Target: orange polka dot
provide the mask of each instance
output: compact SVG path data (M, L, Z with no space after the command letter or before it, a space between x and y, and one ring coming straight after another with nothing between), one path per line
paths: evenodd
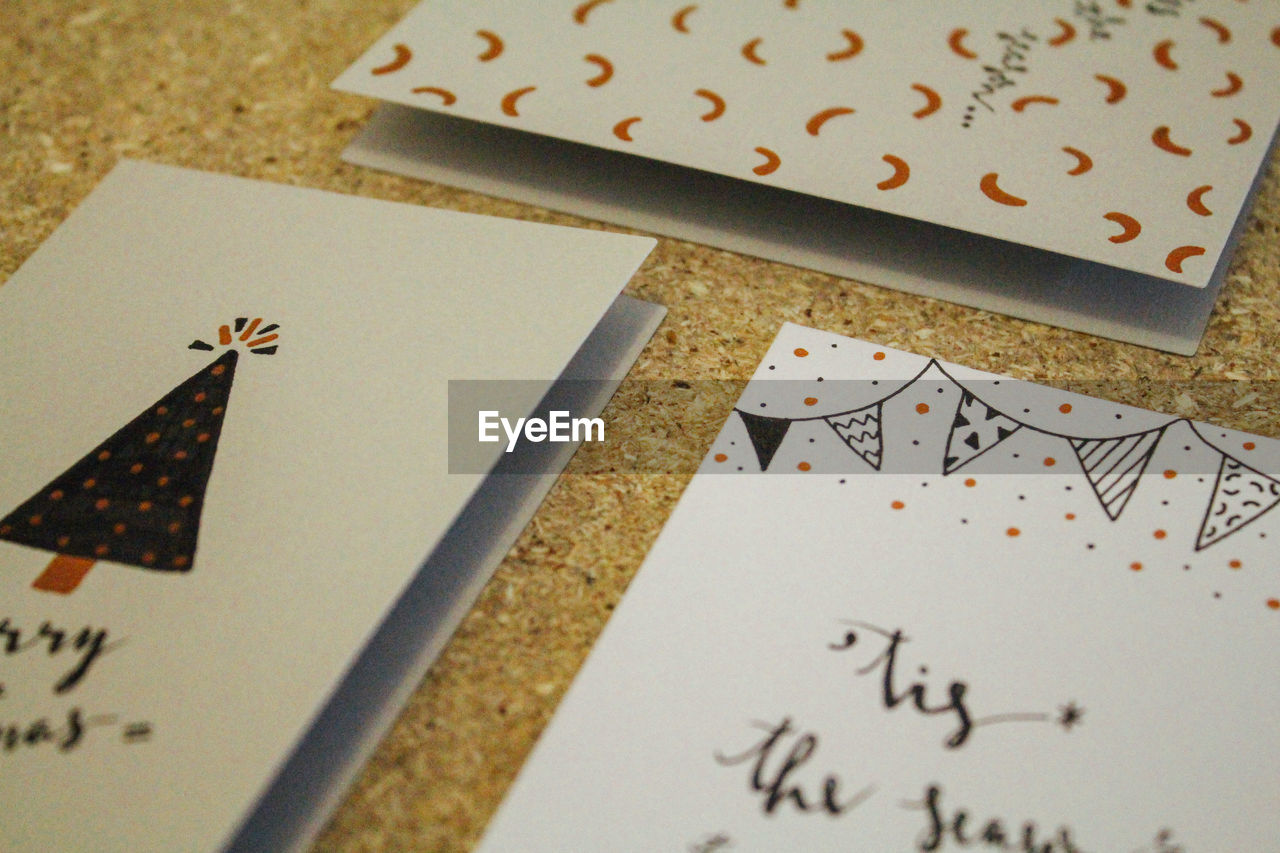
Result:
M801 461L797 466L798 470L803 471L807 471L811 470L811 464L805 461Z
M891 503L891 507L896 510L900 510L904 508L905 504L900 500L896 500Z
M1129 568L1134 571L1141 571L1143 567L1142 563L1136 561L1130 564Z
M919 403L915 408L918 414L925 414L929 412L930 408L928 404L924 403Z
M138 505L138 510L142 512L146 512L150 510L153 506L152 502L148 501L141 501Z
M102 498L95 502L95 508L100 511L106 509L110 506L110 502L108 499Z
M222 375L225 371L225 365L217 365L210 371L212 375L217 376Z
M1046 457L1043 461L1043 465L1047 467L1051 467L1056 465L1056 460L1052 457Z
M1065 519L1069 521L1076 519L1076 514L1071 512L1065 513Z
M807 350L803 348L796 348L794 351L795 356L800 357L807 357L809 354Z
M717 453L714 458L716 462L721 463L727 461L728 457L725 453Z
M1242 448L1249 451L1254 450L1256 446L1254 442L1246 442L1242 444Z
M1166 530L1160 529L1156 529L1153 534L1154 538L1161 540L1166 538L1167 534Z
M207 397L206 393L202 391L197 393L193 398L195 402L199 403L204 401Z
M1267 600L1267 606L1271 609L1276 610L1280 610L1280 599L1272 598Z
M969 478L964 481L964 485L971 488L976 486L976 480L972 478Z
M818 404L818 398L814 397L806 397L804 400L804 404L807 406L812 406Z
M1072 405L1068 403L1064 403L1059 406L1059 411L1064 414L1070 413L1072 410Z
M1177 474L1176 470L1168 469L1163 472L1163 476L1167 479L1172 479L1176 478Z
M42 522L42 516L37 514L29 517L28 522L30 526L39 526Z
M55 490L49 494L49 499L55 501L61 500L64 496L64 492L61 490Z
M110 552L108 546L104 544L99 544L101 545L96 546L94 550L95 555L100 556L98 557L105 556Z
M1006 531L1006 535L1010 537L1016 537L1020 535L1021 531L1016 527L1009 527Z
M145 438L145 442L148 444L152 444L159 440L160 436L159 432L153 432L148 434Z
M99 461L106 461L111 458L111 454L109 450L104 450L99 453L97 457Z
M874 360L880 361L886 359L886 353L878 351L873 356Z
M1233 559L1228 562L1231 569L1240 569L1242 566L1242 561L1238 559Z
M144 466L140 463L134 463L130 468L130 473L134 474L138 474L143 470Z

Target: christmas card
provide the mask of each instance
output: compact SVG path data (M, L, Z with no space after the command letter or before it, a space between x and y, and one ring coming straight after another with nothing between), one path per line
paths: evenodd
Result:
M1280 16L1271 4L1220 0L1158 0L1154 2L1035 0L829 4L775 0L634 3L594 0L534 4L429 0L419 5L336 81L335 87L395 103L346 154L349 160L516 197L910 290L1183 352L1193 352L1222 280L1233 241L1280 116L1280 97L1268 82L1280 76Z
M785 326L758 369L487 832L482 851L901 851L1015 850L1150 853L1272 849L1280 794L1280 740L1273 724L1280 688L1272 663L1280 636L1280 592L1275 547L1280 525L1280 442L1009 379L799 326Z
M450 473L447 423L450 379L517 379L509 403L527 415L572 362L576 372L607 379L652 331L656 313L631 301L611 307L652 240L461 214L124 161L0 290L0 443L7 459L0 467L0 800L8 817L0 826L4 850L219 850L229 845L263 802L274 802L272 850L296 843L316 826L405 694L421 675L546 487L547 477L516 478L495 490L483 473ZM325 761L305 762L317 738L333 747Z

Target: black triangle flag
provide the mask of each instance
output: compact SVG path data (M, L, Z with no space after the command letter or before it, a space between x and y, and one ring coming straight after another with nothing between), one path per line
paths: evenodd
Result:
M875 404L859 410L831 416L823 419L851 450L878 471L881 465L883 448L883 437L881 429L882 404Z
M948 437L944 461L943 474L950 474L1007 438L1019 429L1022 424L990 407L964 389Z
M762 472L766 470L791 425L790 419L768 417L740 411L738 412L745 426L756 453Z
M1236 532L1276 506L1280 503L1280 482L1263 474L1224 454L1215 483L1213 493L1197 536L1196 551L1201 550Z

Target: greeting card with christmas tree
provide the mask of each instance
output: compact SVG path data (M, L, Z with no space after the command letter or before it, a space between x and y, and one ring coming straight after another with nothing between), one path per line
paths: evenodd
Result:
M564 851L998 851L1159 853L1274 849L1280 739L1273 722L1280 686L1273 664L1280 635L1280 441L1002 377L844 337L788 324L769 350L491 825L481 851Z
M393 103L346 155L356 162L484 189L882 284L1182 352L1194 352L1280 116L1280 12L1273 3L1232 0L973 0L823 3L806 0L565 0L534 4L497 0L427 0L416 7L334 83L336 87Z
M396 648L396 661L370 661L362 650L486 477L448 472L448 381L466 378L527 380L517 404L532 406L574 360L653 243L646 239L460 214L127 161L119 165L0 290L0 677L0 847L6 851L220 850L232 841L272 782L291 807L341 783L323 774L282 781L281 773L340 683L348 685L361 664L420 678L402 667L443 643L477 578L456 579L415 629L423 645ZM392 709L384 693L363 693L323 771L350 773ZM491 531L472 514L475 554L502 553L511 518L501 514ZM630 338L644 340L656 321L652 311L637 311Z

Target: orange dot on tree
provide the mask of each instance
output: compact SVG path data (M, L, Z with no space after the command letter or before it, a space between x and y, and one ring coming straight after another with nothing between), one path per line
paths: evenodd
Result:
M138 474L143 470L144 466L140 463L134 463L130 468L130 473L134 474Z
M94 550L95 555L100 556L98 557L105 556L110 552L108 546L104 544L99 544L101 545L96 546Z
M803 348L796 348L794 351L794 355L798 357L807 357L809 354L807 350Z
M55 490L49 494L49 498L54 501L61 500L64 496L64 492L61 490Z
M138 510L142 512L146 512L150 510L153 506L152 502L143 500L138 505Z
M170 478L166 476L162 476L157 479L157 485L161 487L167 486L170 480Z
M156 558L154 552L146 552L142 555L141 559L144 564L150 564L154 563Z
M212 368L211 374L215 376L221 376L225 371L225 365L219 364Z
M58 537L56 541L59 548L64 548L70 544L70 537L66 535L63 535Z
M181 529L181 524L178 522L173 522L168 525L168 531L172 534L177 534Z
M159 440L160 436L159 432L153 432L148 434L145 438L145 442L148 444L152 444Z
M93 489L96 485L96 480L93 478L89 478L84 481L82 485L84 489Z
M179 506L184 508L190 506L194 501L194 497L187 495L189 496L183 496L179 501Z
M714 458L715 462L722 463L727 461L728 457L725 453L717 453Z
M176 567L182 567L186 566L188 562L188 557L180 555L173 558L172 564Z
M42 516L38 514L29 517L28 521L29 525L34 526L39 526L42 522Z
M222 414L225 408L221 406L217 406L211 410L213 415L217 416Z
M196 439L198 443L206 443L210 438L210 433L199 433Z
M98 510L103 510L107 509L110 505L110 501L105 498L100 498L95 503L95 508Z
M205 392L201 391L194 395L194 401L198 403L203 402L207 397Z
M189 428L195 425L196 422L195 419L188 418L181 423L184 428Z
M798 470L803 471L807 471L811 470L811 465L807 461L803 461L797 464Z
M99 453L97 457L99 461L108 461L111 457L111 452L107 450L104 450Z
M121 535L125 533L127 529L126 525L122 523L117 523L113 528L113 532L118 535Z
M156 414L162 416L168 415L169 409L165 406L159 406L156 410Z
M918 403L915 408L918 414L925 414L929 412L930 408L928 404L924 403Z
M182 460L186 459L188 455L185 450L179 450L174 453L173 458L177 460Z

